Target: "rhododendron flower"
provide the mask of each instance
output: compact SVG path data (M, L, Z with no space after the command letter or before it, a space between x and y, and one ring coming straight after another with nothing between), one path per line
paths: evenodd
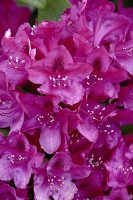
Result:
M36 148L35 146L30 145L28 141L24 135L20 133L12 133L8 136L7 140L5 137L0 143L1 143L0 156L0 166L1 170L0 175L0 179L3 180L8 181L14 179L14 184L15 182L16 187L24 189L29 182L31 175L33 172L33 166L35 167L39 167L41 164L43 157L42 155L37 153Z
M59 147L61 143L61 136L62 134L66 134L67 130L67 121L68 117L71 113L71 111L69 115L69 110L67 114L67 110L62 110L57 107L59 102L59 100L56 96L42 97L38 98L34 95L30 95L26 94L28 95L20 95L22 99L22 102L27 104L25 107L26 111L29 116L25 121L23 125L22 130L24 132L32 130L39 128L41 131L40 138L40 142L41 146L44 150L45 151L50 154L54 153ZM31 108L34 104L34 108L31 109ZM32 100L29 99L32 98Z
M133 184L133 177L132 179L133 173L133 168L132 164L133 154L133 145L131 144L128 150L125 145L125 144L121 142L116 150L113 155L110 161L106 163L105 164L106 167L109 173L109 176L108 185L114 187L118 187L118 185L122 187L128 186Z
M34 60L36 52L36 50L35 49L31 49L31 44L29 39L23 29L23 24L18 30L15 36L16 37L11 37L11 35L7 36L5 35L2 40L2 47L3 53L0 58L0 62L1 64L0 69L5 72L9 82L10 83L15 86L20 84L27 80L27 73L25 69L26 65ZM14 72L15 74L15 81L14 78ZM9 30L8 30L9 32L11 31ZM19 48L19 52L18 50Z
M74 63L72 57L66 48L62 45L56 47L48 53L45 59L34 63L28 70L30 80L37 84L42 84L42 86L38 89L39 93L56 95L61 98L59 99L64 102L72 105L78 102L83 98L84 90L81 84L80 83L91 71L91 69L87 64L83 63ZM76 72L77 76L74 76Z
M87 93L90 93L95 96L99 96L103 99L107 98L105 97L113 98L113 99L118 97L119 86L114 81L113 74L108 77L108 75L106 74L110 73L111 70L112 72L112 67L110 70L110 65L111 61L109 57L109 53L107 52L105 48L97 48L88 54L87 61L92 67L93 65L93 72L92 72L89 77L88 75L86 81L84 82Z
M72 163L71 159L67 153L61 152L57 152L53 158L49 161L49 163L38 170L36 170L34 179L35 183L34 191L36 200L43 200L45 196L45 200L48 200L50 196L57 200L60 198L62 199L69 200L73 199L74 195L77 191L76 185L71 181L74 179L76 180L84 178L90 174L90 169L85 166L81 166L75 165Z

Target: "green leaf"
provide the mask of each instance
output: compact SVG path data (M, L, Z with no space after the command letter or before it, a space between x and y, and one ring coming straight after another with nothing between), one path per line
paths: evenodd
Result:
M131 124L127 124L129 125L125 125L121 127L121 130L123 134L130 134L128 133L133 134L133 125Z
M67 0L47 0L46 3L46 5L44 9L39 9L38 12L38 21L47 20L58 20L60 16L66 8L70 7L70 5Z
M9 128L0 128L0 132L2 132L4 136L7 136L9 132Z
M32 7L39 8L40 9L44 8L46 4L46 0L19 0L20 3L26 4Z

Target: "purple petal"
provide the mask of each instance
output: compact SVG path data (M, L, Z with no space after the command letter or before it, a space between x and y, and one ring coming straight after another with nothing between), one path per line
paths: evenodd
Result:
M77 128L82 135L90 141L92 142L96 142L97 138L98 138L98 134L99 132L95 125L91 124L91 122L88 122L90 121L86 118L87 119L84 119L83 123L80 123Z
M40 143L43 149L46 153L51 154L57 151L61 143L61 139L60 130L58 127L55 127L51 128L43 128L40 136Z

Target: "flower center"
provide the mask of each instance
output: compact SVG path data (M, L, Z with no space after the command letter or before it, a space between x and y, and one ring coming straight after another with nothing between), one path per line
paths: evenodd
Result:
M12 154L7 157L10 162L14 164L18 164L18 163L23 161L27 158L22 156L23 155L16 155Z
M86 84L89 86L91 86L95 84L100 81L103 81L103 77L102 79L99 75L93 73L89 76L87 76Z
M59 177L59 176L49 174L48 177L48 181L50 186L50 190L54 192L58 192L59 191L59 187L62 187L64 185L64 181L65 177L63 176Z
M55 113L48 113L44 116L45 115L39 115L37 119L40 124L41 125L42 125L46 126L50 128L54 122L55 120Z
M101 121L104 117L106 109L107 108L103 107L99 104L91 106L88 105L90 104L86 104L87 106L87 111L91 118L97 121Z
M88 166L92 166L90 167L94 168L98 167L102 165L103 161L101 157L96 158L94 154L92 154L91 157L87 157L86 160L88 164Z
M23 70L23 69L25 65L25 60L22 60L18 57L13 57L11 54L11 57L10 55L8 60L9 66L10 66L15 69L22 70Z
M75 130L71 132L70 131L70 136L69 145L71 145L76 144L74 145L78 144L78 146L80 142L80 145L82 141L83 142L85 138L81 135L79 131Z
M105 134L109 135L113 133L114 135L115 132L119 132L119 131L118 127L112 124L108 123L109 124L102 124L101 128L100 126L100 131L101 133L105 133Z
M51 77L50 75L49 79L52 81L52 85L55 89L55 87L66 87L67 86L67 82L68 76L66 76L62 77L61 75L57 75L56 79L55 77Z
M53 60L52 69L53 72L56 73L62 73L60 72L64 71L64 61L62 56L59 56Z

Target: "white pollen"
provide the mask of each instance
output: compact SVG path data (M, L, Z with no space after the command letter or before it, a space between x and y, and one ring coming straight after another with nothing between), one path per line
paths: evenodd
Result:
M8 38L12 37L11 36L11 29L8 29L5 33L5 37Z

